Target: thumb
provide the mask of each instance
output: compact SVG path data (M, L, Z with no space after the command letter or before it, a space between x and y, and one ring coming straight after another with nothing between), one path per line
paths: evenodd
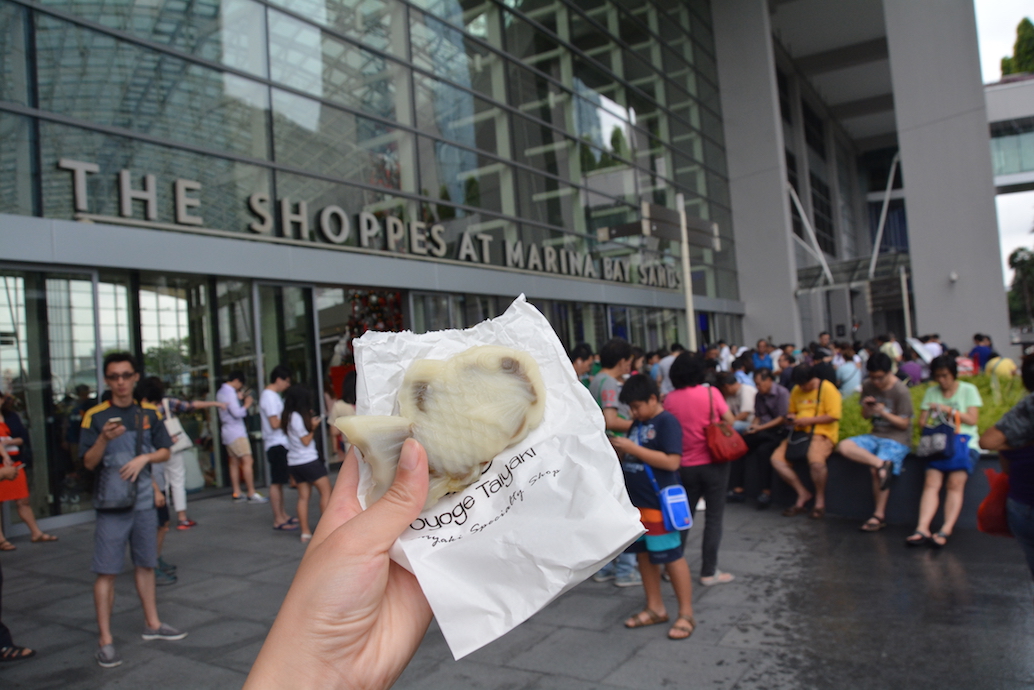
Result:
M352 538L356 547L364 551L376 553L386 552L394 542L419 515L427 498L429 480L427 455L422 445L411 437L403 444L394 481L385 494L371 506L346 524L356 528Z

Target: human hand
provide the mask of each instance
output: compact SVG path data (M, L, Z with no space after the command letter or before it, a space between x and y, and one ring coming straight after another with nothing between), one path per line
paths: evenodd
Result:
M0 468L0 481L7 480L12 480L16 478L18 473L18 468L11 464L5 462Z
M105 439L109 441L114 439L126 432L126 427L119 421L108 421L102 428L101 434Z
M137 478L144 467L148 464L149 460L148 455L141 455L134 458L128 462L119 469L119 475L124 481L134 482Z
M796 414L792 413L789 413L785 415L785 420L789 423L793 423L795 422L797 418Z
M227 403L223 402L216 402L215 405L218 409L224 410L228 407Z
M166 504L166 498L163 492L156 487L154 489L154 497L155 507L158 508L164 507Z
M338 482L274 624L245 684L246 690L277 689L286 687L337 688L387 688L398 678L419 645L431 619L431 610L414 575L389 559L388 548L420 513L428 491L427 456L421 444L410 438L403 447L395 480L385 495L363 512L357 498L358 462L353 449L347 454Z
M615 450L620 454L629 453L631 447L635 447L637 445L626 437L612 436L608 438Z
M243 407L247 408L251 407L254 401L253 397L249 395L244 398L242 405Z
M310 424L313 429L319 426L322 421L322 416L313 416L310 420Z

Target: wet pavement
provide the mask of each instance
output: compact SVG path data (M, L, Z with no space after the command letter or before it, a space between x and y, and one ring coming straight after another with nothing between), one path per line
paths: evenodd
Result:
M728 507L719 567L736 575L733 584L693 588L698 629L688 642L666 640L667 625L625 631L620 622L642 607L642 589L585 582L504 637L456 663L434 624L397 687L403 690L653 688L1030 688L1034 683L1034 587L1017 546L1010 540L960 529L945 550L906 549L902 542L909 530L893 527L875 535L857 532L858 523L833 519L817 522L736 504ZM92 544L91 524L59 530L60 543L35 545L17 538L18 551L0 555L4 569L3 616L19 643L40 649L38 659L0 666L0 688L44 690L50 688L229 688L241 686L287 588L302 551L295 535L269 530L267 506L232 505L228 499L209 499L190 504L198 529L170 534L166 559L179 565L180 583L158 589L161 618L191 633L179 643L140 641L141 616L129 573L119 577L113 628L124 666L103 670L92 661L95 639L89 563ZM694 527L688 551L694 573L699 564L700 525ZM670 611L676 609L669 585L664 586Z

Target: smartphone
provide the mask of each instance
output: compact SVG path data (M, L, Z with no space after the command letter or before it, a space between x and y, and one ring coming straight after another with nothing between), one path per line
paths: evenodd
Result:
M110 419L109 418L108 422L113 422L117 424L122 424L122 418L120 417L114 417Z

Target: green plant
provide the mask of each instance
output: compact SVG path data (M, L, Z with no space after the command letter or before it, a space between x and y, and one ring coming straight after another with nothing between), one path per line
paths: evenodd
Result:
M976 385L983 400L983 406L980 410L978 429L981 434L996 422L1021 399L1027 394L1018 376L999 380L1001 392L1000 401L997 401L992 389L992 376L985 374L972 377L960 377L960 381L967 381ZM840 427L840 439L869 433L872 425L861 416L860 394L856 393L844 399ZM928 387L937 384L925 383L910 389L915 415L914 419L918 422L921 403ZM913 446L919 442L920 430L917 423L913 425Z

